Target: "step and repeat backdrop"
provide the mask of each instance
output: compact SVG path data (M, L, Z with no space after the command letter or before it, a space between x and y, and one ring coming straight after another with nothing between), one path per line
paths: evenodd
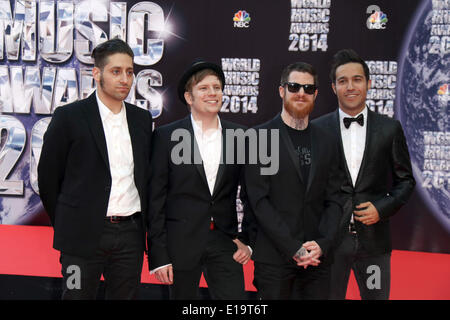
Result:
M319 95L311 118L336 110L337 102L329 79L330 61L335 52L344 48L352 48L364 58L370 67L372 87L368 94L367 106L372 110L399 120L403 126L411 155L417 185L411 201L392 219L394 249L450 253L450 130L449 126L450 40L450 0L236 0L122 1L98 0L0 0L0 224L27 225L49 225L49 221L40 201L37 183L37 169L43 137L54 110L78 99L86 98L96 87L91 72L94 64L89 54L98 43L117 36L126 40L135 53L135 83L127 100L151 112L157 126L185 117L189 110L177 99L176 90L179 77L190 62L200 57L220 64L225 72L226 82L220 117L250 126L267 121L281 110L278 88L281 71L286 65L296 61L305 61L315 66L319 74Z

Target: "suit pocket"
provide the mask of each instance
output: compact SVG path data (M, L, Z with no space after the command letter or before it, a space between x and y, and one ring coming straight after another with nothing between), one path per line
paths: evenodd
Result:
M79 199L78 199L75 197L61 193L60 193L58 197L57 202L68 206L70 207L74 207L75 208L79 206Z
M169 217L166 217L166 222L172 223L176 222L174 223L185 223L186 221L186 219L181 219Z

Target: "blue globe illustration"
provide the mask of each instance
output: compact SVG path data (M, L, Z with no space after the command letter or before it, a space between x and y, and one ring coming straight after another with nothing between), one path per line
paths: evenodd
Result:
M449 192L450 184L450 175L447 168L431 169L427 167L426 162L430 158L426 151L426 142L423 136L433 132L445 133L441 137L450 132L448 114L448 95L439 95L438 91L441 86L450 83L450 61L448 48L430 48L430 33L432 26L432 1L424 0L419 7L409 27L409 33L404 39L403 48L399 59L398 82L396 95L395 112L396 116L401 122L404 129L411 157L415 177L417 182L416 189L422 197L430 210L445 228L450 232L450 212L449 208L450 198ZM442 149L445 157L449 162L448 143L445 138L436 144L443 146L447 145L447 149ZM436 159L442 159L442 154Z
M0 224L21 225L48 224L49 220L42 205L40 198L33 188L30 181L31 151L31 131L36 122L52 115L45 115L35 114L33 108L29 114L12 113L7 115L15 118L21 122L25 128L27 134L25 146L19 159L7 178L8 180L23 181L23 195L0 195ZM19 61L5 61L4 65L10 66L17 65L23 66L32 65L38 66L41 72L44 67L55 67L55 65L47 62L39 57L36 62L26 63ZM62 64L56 66L56 67L73 68L78 71L81 65L74 54L70 60Z

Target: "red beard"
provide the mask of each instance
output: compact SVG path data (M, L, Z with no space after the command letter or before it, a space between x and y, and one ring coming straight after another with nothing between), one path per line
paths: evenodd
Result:
M304 105L300 108L299 108L295 106L294 105L295 102L286 101L285 99L284 103L284 107L285 109L289 114L290 116L296 119L302 119L309 115L312 111L314 107L314 102L309 103Z

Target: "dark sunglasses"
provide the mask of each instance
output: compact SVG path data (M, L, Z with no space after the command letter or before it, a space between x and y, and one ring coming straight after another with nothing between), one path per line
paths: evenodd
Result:
M293 82L287 82L283 85L287 86L289 92L294 93L300 92L298 91L302 88L303 88L305 93L310 95L315 93L316 89L316 86L313 84L301 84Z

